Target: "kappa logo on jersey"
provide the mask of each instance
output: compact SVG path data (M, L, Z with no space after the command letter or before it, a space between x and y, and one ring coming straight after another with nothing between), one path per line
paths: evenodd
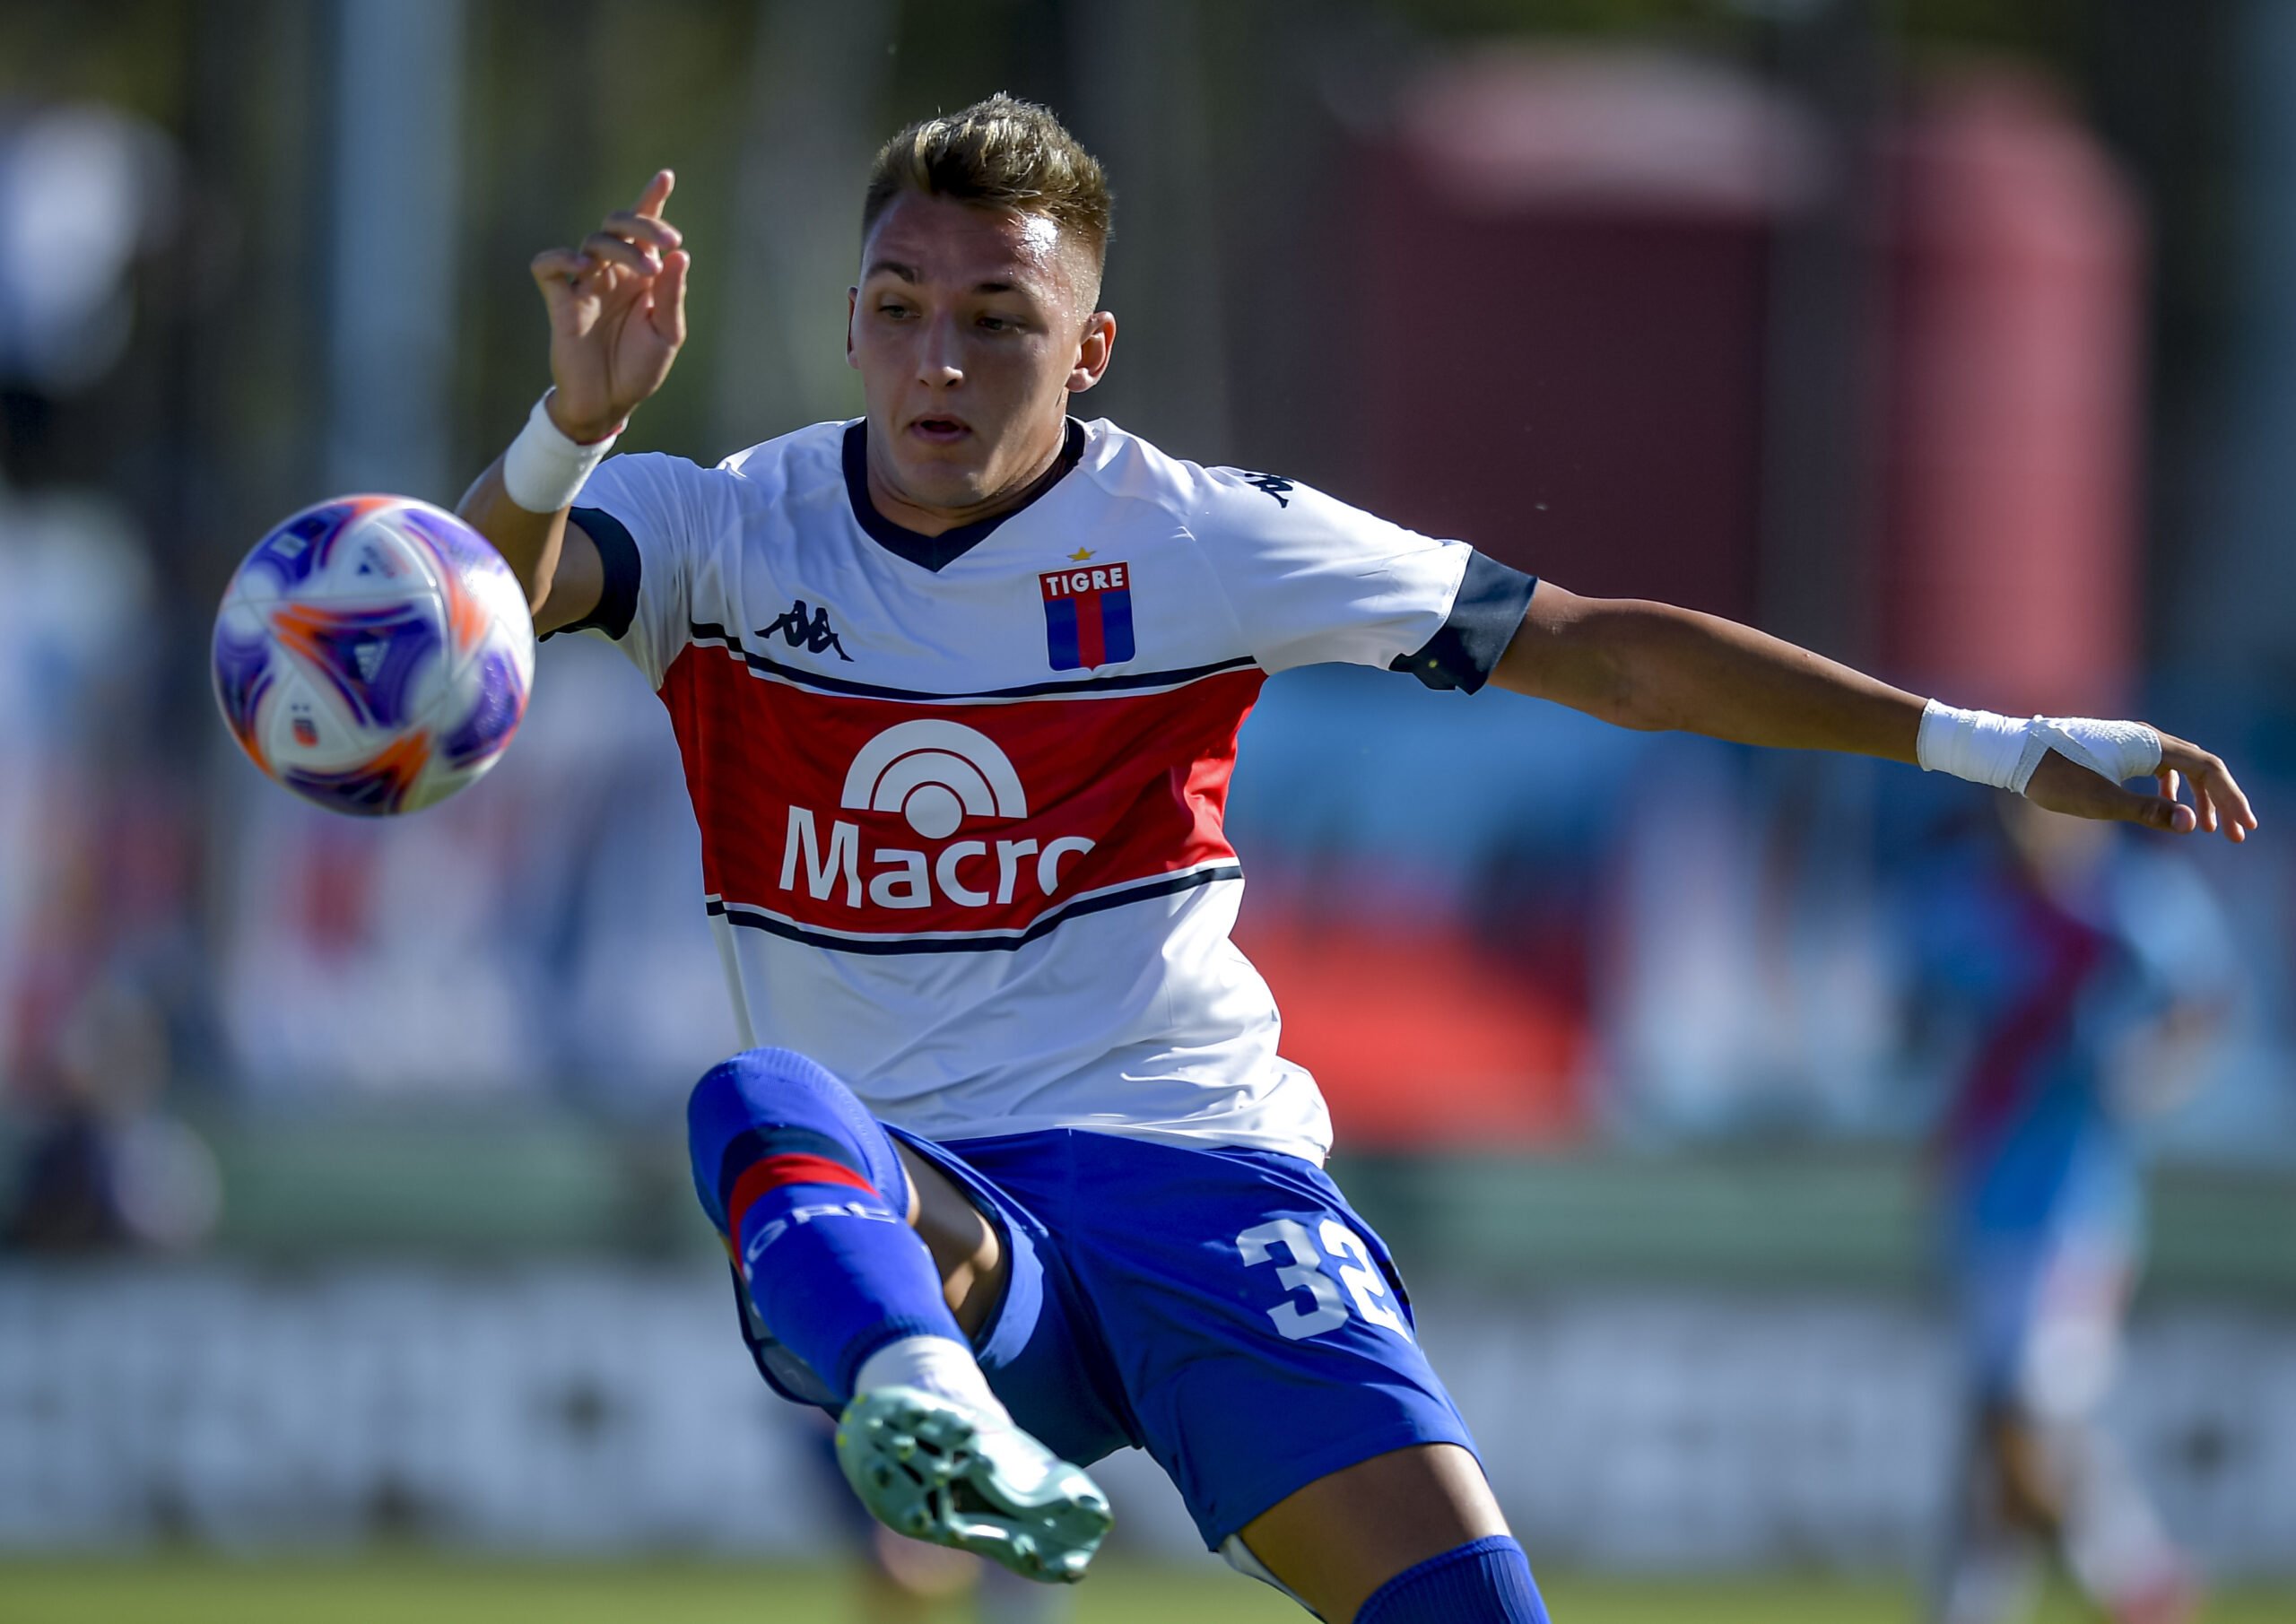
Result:
M834 651L841 660L850 664L852 657L846 652L837 633L831 629L826 606L816 606L808 619L806 600L796 598L791 608L766 627L760 629L759 637L769 639L778 635L791 648L802 648L815 655Z
M1085 837L998 839L955 839L935 851L883 847L863 855L861 825L844 819L832 820L825 845L812 809L792 805L789 812L778 884L782 891L803 890L817 901L841 896L845 908L859 909L865 899L878 908L923 909L941 901L968 909L1011 905L1028 881L1047 899L1059 888L1063 859L1091 851L1096 842ZM940 843L959 833L968 820L1009 824L1028 817L1027 795L1009 757L996 742L974 728L938 718L898 723L874 736L857 751L844 780L839 804L848 811L900 814L920 841Z
M1269 473L1239 470L1246 482L1273 498L1282 507L1289 508L1288 495L1295 487L1296 481Z
M1048 657L1053 670L1090 669L1130 660L1135 653L1128 565L1119 562L1058 570L1039 576L1047 621Z

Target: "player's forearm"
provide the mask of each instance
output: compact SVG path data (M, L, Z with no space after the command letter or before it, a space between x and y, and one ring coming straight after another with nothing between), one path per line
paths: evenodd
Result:
M1493 674L1500 685L1564 704L1616 725L1640 730L1679 730L1761 747L1827 750L1913 762L1924 705L1921 699L1792 644L1719 617L1657 603L1577 597L1541 583L1525 621Z
M498 457L465 492L457 508L459 515L489 541L506 560L525 591L530 610L539 616L555 578L565 536L568 511L565 508L548 514L530 512L509 499L503 480L504 458Z

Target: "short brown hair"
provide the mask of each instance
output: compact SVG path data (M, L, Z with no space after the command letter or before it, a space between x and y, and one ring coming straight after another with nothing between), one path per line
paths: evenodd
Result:
M998 93L954 113L913 122L884 143L873 163L861 217L864 239L899 194L911 190L1000 211L1044 215L1086 242L1099 268L1112 232L1112 198L1103 169L1047 106Z

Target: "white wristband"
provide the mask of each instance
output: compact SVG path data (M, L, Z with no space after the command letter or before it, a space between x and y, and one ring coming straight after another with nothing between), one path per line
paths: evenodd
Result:
M526 422L504 456L502 478L506 493L517 506L533 513L550 514L570 506L591 473L611 450L621 431L619 428L598 441L581 443L570 439L551 419L546 408L548 392L535 405Z
M1981 710L1961 710L1932 699L1925 708L1918 734L1917 759L1923 770L1944 772L1970 781L2022 792L2018 772L2028 725L2027 721Z
M1942 772L2023 795L2041 760L2051 749L2115 783L2157 771L2162 754L2158 733L2142 723L2081 717L2013 717L1981 710L1961 710L1932 699L1925 708L1918 736L1917 758L1923 769Z

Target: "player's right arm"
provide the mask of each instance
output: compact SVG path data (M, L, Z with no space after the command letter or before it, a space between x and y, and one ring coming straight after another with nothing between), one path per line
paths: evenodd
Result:
M529 267L545 301L550 322L552 386L544 407L556 430L578 445L596 445L618 432L633 410L661 386L685 338L684 296L689 263L680 235L661 215L674 178L665 169L650 179L633 209L614 212L578 248L545 249ZM499 457L463 496L457 512L499 550L524 586L538 633L580 621L597 606L604 586L604 567L596 542L569 517L570 502L540 513L514 499L505 480L505 457Z

